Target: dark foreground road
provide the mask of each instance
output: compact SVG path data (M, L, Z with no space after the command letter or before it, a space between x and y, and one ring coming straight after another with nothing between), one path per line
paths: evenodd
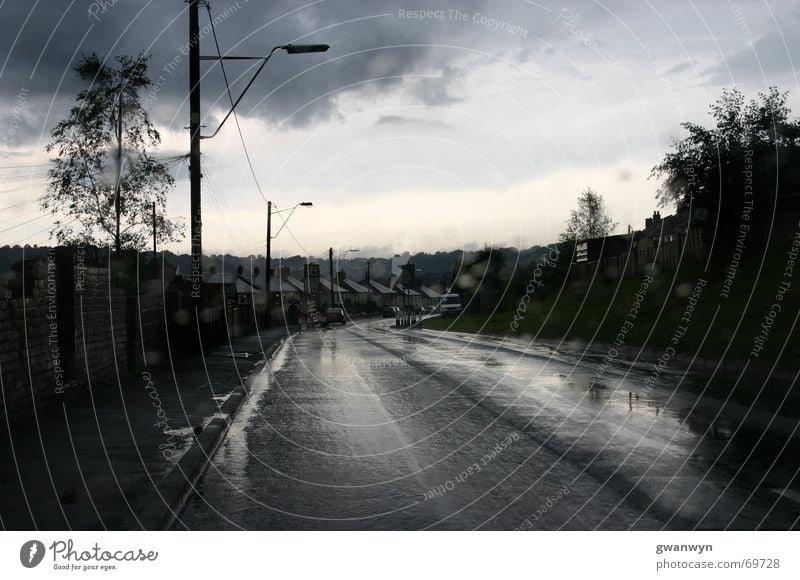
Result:
M430 332L395 332L382 321L301 333L282 348L237 420L175 528L206 529L722 529L789 529L798 526L797 440L777 430L761 437L764 431L731 421L713 405L667 389L639 395L643 376L608 373L601 388L587 389L596 370L591 363L551 357L548 350L521 352L484 341L467 341Z

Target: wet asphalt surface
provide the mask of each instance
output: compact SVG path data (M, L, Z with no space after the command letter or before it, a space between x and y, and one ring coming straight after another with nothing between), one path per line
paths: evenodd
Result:
M643 393L637 371L607 372L600 387L589 389L595 367L588 357L579 362L544 348L507 348L495 342L427 331L395 331L385 320L305 331L286 343L266 368L180 518L175 529L343 530L494 529L592 530L597 529L797 529L800 513L796 430L785 427L765 433L763 427L726 419L726 410L666 387Z

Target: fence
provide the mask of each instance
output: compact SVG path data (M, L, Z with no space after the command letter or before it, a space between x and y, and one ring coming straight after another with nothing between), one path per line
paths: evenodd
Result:
M639 247L634 241L634 246L617 255L603 257L591 262L582 262L573 264L571 276L574 280L581 282L587 282L592 279L607 280L614 280L626 277L639 277L645 273L650 273L654 267L656 271L675 271L681 262L704 259L706 257L703 233L700 228L693 228L675 240L670 242L662 242L658 248L653 246Z

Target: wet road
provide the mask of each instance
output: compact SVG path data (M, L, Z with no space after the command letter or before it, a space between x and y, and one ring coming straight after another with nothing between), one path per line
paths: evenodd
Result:
M666 388L640 394L644 373L607 371L599 388L587 389L597 366L585 358L579 365L567 355L554 356L550 349L523 347L427 331L393 331L384 320L301 333L286 344L263 373L175 528L197 529L650 529L790 529L798 524L797 441L779 431L767 435L727 422L717 407Z

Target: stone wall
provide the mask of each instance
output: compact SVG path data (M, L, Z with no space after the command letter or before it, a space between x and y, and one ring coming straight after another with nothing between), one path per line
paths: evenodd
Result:
M13 422L60 406L65 398L84 393L89 386L96 390L126 380L127 371L164 363L167 335L171 353L185 352L227 341L229 334L234 336L252 330L252 318L248 310L235 308L226 316L222 304L204 309L202 322L192 320L190 295L179 286L165 289L161 282L151 281L136 291L125 291L125 264L114 259L107 248L71 247L48 248L46 255L27 256L23 253L10 272L0 272L0 421ZM202 342L198 336L198 327L203 334Z
M74 378L83 385L116 378L117 374L124 372L127 367L127 323L126 292L110 283L108 268L87 267L75 279L74 310L74 333L75 349Z
M36 280L30 292L31 296L0 300L0 380L2 384L2 395L0 399L0 412L7 413L10 418L32 416L34 412L34 402L43 408L54 406L59 395L67 388L58 343L55 336L56 320L48 320L49 307L46 280Z
M109 383L127 368L126 292L109 283L109 268L87 267L83 254L63 248L50 250L45 257L26 261L0 285L0 378L2 382L2 396L0 400L0 417L13 421L26 418L60 405L64 397L80 392L90 385L95 389Z
M128 369L139 369L161 363L165 349L164 314L164 302L161 294L151 291L128 296L127 310L128 348Z

